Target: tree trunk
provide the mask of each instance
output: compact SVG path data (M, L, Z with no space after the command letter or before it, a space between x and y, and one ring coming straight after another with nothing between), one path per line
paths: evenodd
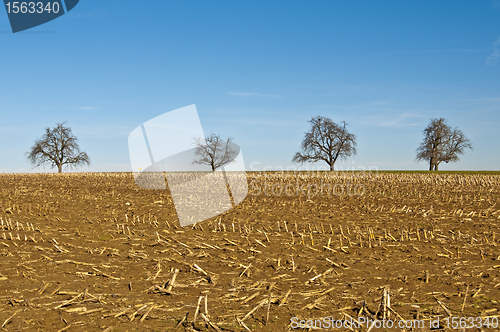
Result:
M330 165L330 171L334 171L334 163L333 163L331 164Z
M438 163L435 163L434 167L434 171L438 171Z
M56 166L58 166L58 173L62 173L62 168L63 166L64 165L60 164Z
M432 171L433 169L433 165L434 167L433 162L433 158L432 157L430 158L429 171Z

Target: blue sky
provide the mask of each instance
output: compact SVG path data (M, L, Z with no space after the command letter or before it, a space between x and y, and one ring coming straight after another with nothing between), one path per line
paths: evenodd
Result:
M337 122L347 120L351 132L357 135L358 151L356 156L338 164L338 168L377 167L381 169L427 169L426 163L415 163L415 151L422 139L422 131L432 117L445 117L450 125L462 129L473 143L474 151L467 152L459 163L442 165L441 169L500 170L500 21L500 1L197 1L152 0L145 2L121 0L82 0L71 12L55 20L24 32L12 34L5 10L0 9L0 172L50 171L50 167L32 170L24 155L36 138L43 135L44 128L66 120L80 140L80 145L92 158L92 166L81 171L130 171L127 141L129 133L140 124L163 113L196 103L204 131L233 136L242 149L247 170L295 166L290 160L299 147L310 118L316 115L326 116Z

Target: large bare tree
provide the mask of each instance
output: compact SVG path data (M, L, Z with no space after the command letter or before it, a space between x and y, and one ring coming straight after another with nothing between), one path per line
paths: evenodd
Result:
M314 116L309 122L311 126L310 130L306 133L301 145L301 152L297 152L291 161L300 163L309 162L325 161L330 166L330 170L334 170L334 165L337 160L342 159L346 159L356 153L356 136L348 132L347 128L347 124L344 120L338 125L329 118L320 116Z
M48 164L53 168L57 167L59 173L61 173L65 165L71 168L74 167L90 164L90 159L86 153L80 151L77 137L73 135L71 128L65 126L65 123L59 123L53 128L46 127L45 131L46 131L42 138L37 139L31 149L26 153L28 161L36 167Z
M194 164L210 165L213 171L230 163L238 156L238 152L235 148L235 146L232 142L233 138L229 136L227 140L223 140L219 135L212 133L208 138L195 138L195 148L194 152L197 158L193 163Z
M432 119L427 127L423 130L424 138L417 151L416 161L427 161L429 164L429 171L437 171L440 163L443 162L447 163L459 161L459 155L463 154L466 149L472 149L472 145L470 141L461 130L448 126L444 118L437 119Z

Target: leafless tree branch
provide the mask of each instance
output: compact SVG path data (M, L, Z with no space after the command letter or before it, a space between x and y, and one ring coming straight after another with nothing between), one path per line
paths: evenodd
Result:
M311 125L310 131L306 132L301 145L301 151L295 154L292 161L297 163L324 161L330 166L330 170L334 170L334 164L339 159L346 159L350 156L356 154L356 136L348 132L347 127L347 123L344 121L339 125L328 118L320 116L314 116L309 122Z
M50 164L51 168L57 167L59 173L62 172L64 165L71 168L90 164L90 159L85 152L81 152L77 141L77 137L72 134L71 128L65 126L65 123L59 123L53 128L46 127L45 131L46 131L42 138L37 139L32 147L26 154L28 161L35 167L39 167L43 165Z
M192 162L196 164L210 165L213 171L230 163L237 157L238 151L235 151L231 144L233 139L231 136L225 141L218 135L212 133L208 138L195 138L195 155L199 158Z
M440 163L443 162L447 163L459 161L459 156L465 152L465 149L473 149L470 140L466 137L462 131L457 128L452 129L446 122L445 118L440 118L438 119L432 119L428 126L424 130L424 139L423 141L416 151L417 152L416 161L425 161L429 162L429 171L433 170L437 171Z

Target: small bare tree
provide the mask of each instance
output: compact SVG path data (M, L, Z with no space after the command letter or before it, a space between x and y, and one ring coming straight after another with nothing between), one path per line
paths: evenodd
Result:
M356 154L356 136L348 132L347 128L347 124L344 120L339 126L329 118L318 116L314 116L309 122L311 125L310 131L306 132L301 145L301 152L297 152L291 161L300 163L309 162L325 161L330 166L330 170L334 170L334 164L339 159L346 159L350 156Z
M229 137L225 142L219 135L212 133L208 138L194 138L196 147L194 152L198 159L197 159L192 163L194 164L210 165L213 171L230 163L237 157L238 151L235 150L232 143L233 138Z
M50 164L52 168L57 167L60 174L63 170L63 166L74 167L91 164L88 156L85 152L81 152L77 142L78 138L73 135L71 128L65 126L65 123L59 123L53 128L47 127L45 133L42 138L37 139L31 149L26 153L28 161L36 167L39 167L46 164Z
M416 161L425 161L429 162L429 170L437 171L440 163L443 162L447 163L459 161L459 155L464 153L466 149L472 149L472 145L470 141L461 130L448 126L444 118L437 119L432 119L428 126L424 130L424 139L417 151Z

